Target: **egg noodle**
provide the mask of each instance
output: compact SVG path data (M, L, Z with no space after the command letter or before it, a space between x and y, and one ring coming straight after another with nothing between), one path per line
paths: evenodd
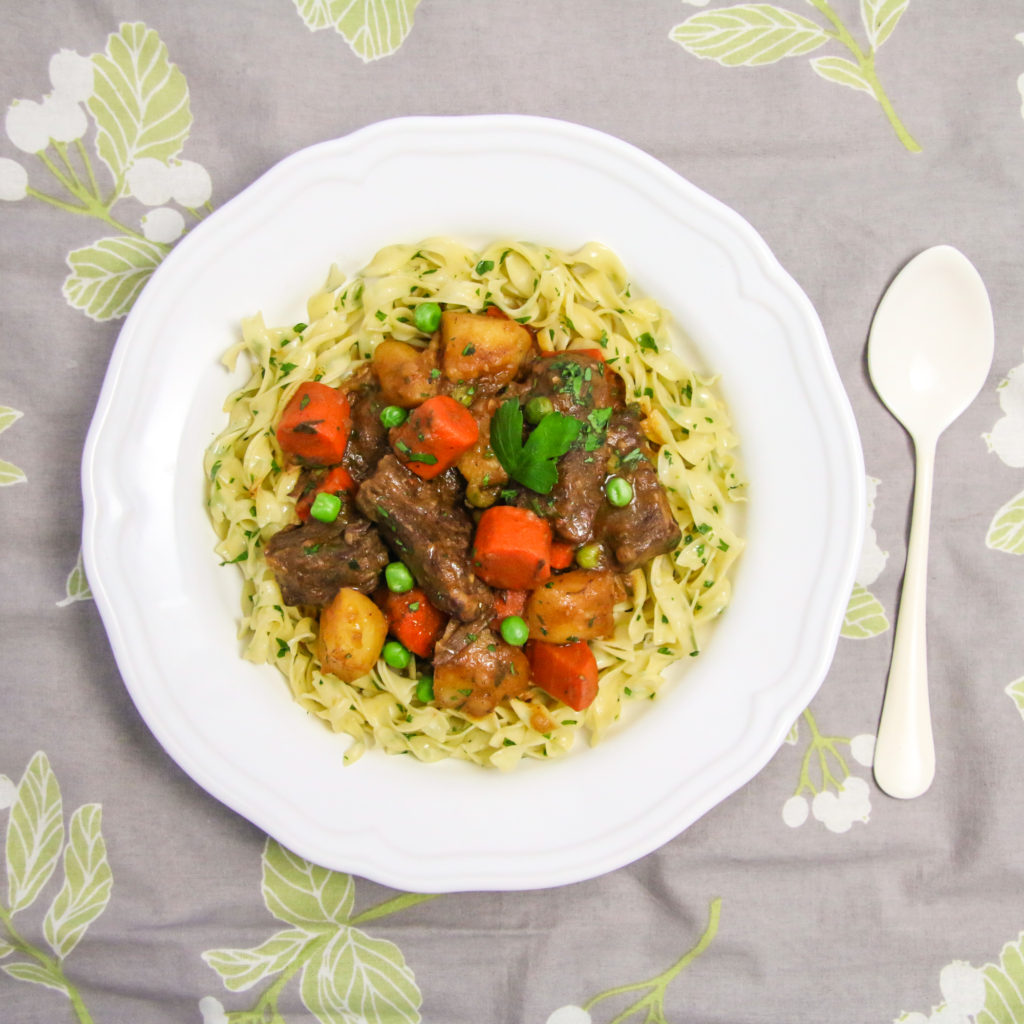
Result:
M243 353L253 369L249 380L226 401L229 423L204 453L209 513L220 540L215 549L224 563L236 564L243 576L241 635L246 659L279 667L297 703L352 739L344 755L350 763L371 746L429 761L455 757L507 770L525 757L542 758L565 754L583 730L597 743L629 703L656 697L666 665L699 654L702 628L721 613L731 598L730 570L744 544L730 524L743 491L736 464L736 437L713 381L698 378L669 346L667 313L650 298L633 295L622 264L608 248L593 242L570 254L526 243L497 242L478 252L446 237L382 248L364 270L349 280L333 267L324 288L308 300L308 324L268 328L260 314L243 321L241 338L223 357L231 371ZM380 659L372 673L350 684L322 672L313 652L318 620L286 604L262 553L265 543L282 528L297 521L292 493L301 468L286 465L275 437L275 423L298 385L314 379L336 386L370 357L378 343L387 338L423 345L426 341L413 325L413 310L425 300L480 313L490 303L535 330L541 350L601 347L607 361L624 379L627 400L641 406L644 430L658 447L657 471L684 536L677 549L628 574L628 598L617 606L614 636L590 642L600 670L600 691L590 708L576 713L540 690L506 701L482 719L418 702L416 662L399 672Z

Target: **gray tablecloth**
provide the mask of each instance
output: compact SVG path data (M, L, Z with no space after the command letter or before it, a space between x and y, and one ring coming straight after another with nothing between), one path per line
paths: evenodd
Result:
M1024 1022L1024 889L1020 844L1024 781L1024 652L1021 648L1024 430L1020 323L1024 322L1024 4L991 0L792 0L734 5L724 0L476 0L175 0L49 0L0 6L0 96L7 108L0 150L0 565L0 820L7 876L0 900L0 1021L9 1024L273 1021L573 1024L621 1022ZM294 150L394 115L510 112L547 115L598 128L642 147L749 219L819 310L863 439L871 508L862 564L831 672L775 757L755 779L653 855L594 880L545 891L414 896L300 862L192 783L149 734L123 686L80 564L82 447L114 339L146 276L186 229ZM874 395L864 366L867 331L884 286L913 254L938 242L957 246L977 265L991 293L996 323L995 363L981 395L940 441L929 575L930 668L938 763L935 785L917 801L894 801L875 787L870 768L906 548L914 460L908 437Z

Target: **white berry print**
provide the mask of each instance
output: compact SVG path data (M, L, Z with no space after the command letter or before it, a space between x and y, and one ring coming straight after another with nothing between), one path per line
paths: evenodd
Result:
M871 817L870 787L865 778L852 773L844 749L856 764L867 767L872 763L875 737L870 734L861 734L851 738L823 735L810 708L803 712L802 719L810 734L801 761L799 780L795 791L782 805L782 819L791 828L801 827L811 816L833 834L848 832L855 822L866 824ZM786 739L790 745L799 745L802 731L798 721Z

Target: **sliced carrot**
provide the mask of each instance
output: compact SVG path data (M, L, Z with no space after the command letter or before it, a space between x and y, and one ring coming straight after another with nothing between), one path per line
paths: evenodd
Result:
M473 550L474 568L478 576L492 587L511 590L530 590L549 578L552 531L548 522L531 511L514 506L493 506L484 511L477 526Z
M558 645L530 639L526 646L526 652L530 665L533 684L576 711L581 711L590 706L598 693L598 670L595 656L585 641Z
M386 591L379 592L379 603L383 609L390 633L415 655L426 658L432 656L436 644L445 629L448 617L431 603L421 588L415 587L402 594Z
M495 592L494 603L495 613L491 623L493 629L499 629L501 620L512 615L523 617L530 591L523 589L500 589Z
M340 497L343 492L352 493L357 485L348 470L343 466L338 465L330 469L301 495L296 502L295 510L299 518L304 522L310 518L310 510L317 495L322 492L336 494Z
M566 542L558 540L554 540L551 545L550 564L551 568L555 570L561 570L569 568L573 564L576 548L572 545Z
M580 348L567 350L570 352L589 356L605 363L606 357L604 352L605 351L598 347L592 347L588 348Z
M432 479L448 469L478 441L479 427L475 418L466 407L447 395L439 395L428 399L414 409L402 425L391 430L389 438L398 459L421 478Z
M283 451L301 461L313 465L331 465L340 462L344 454L351 427L351 413L348 399L344 393L319 382L309 382L301 385L285 407L277 425L277 440Z

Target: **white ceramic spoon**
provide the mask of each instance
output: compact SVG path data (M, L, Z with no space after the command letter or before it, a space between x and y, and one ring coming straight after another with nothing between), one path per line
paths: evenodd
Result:
M874 754L874 775L879 786L891 796L902 798L918 797L929 788L935 773L935 756L928 697L926 647L926 580L933 472L937 441L941 433L969 406L986 380L993 359L994 331L990 301L978 272L964 255L948 245L927 249L908 263L893 281L876 310L868 341L868 369L877 393L914 440L916 466L910 535L892 658Z

